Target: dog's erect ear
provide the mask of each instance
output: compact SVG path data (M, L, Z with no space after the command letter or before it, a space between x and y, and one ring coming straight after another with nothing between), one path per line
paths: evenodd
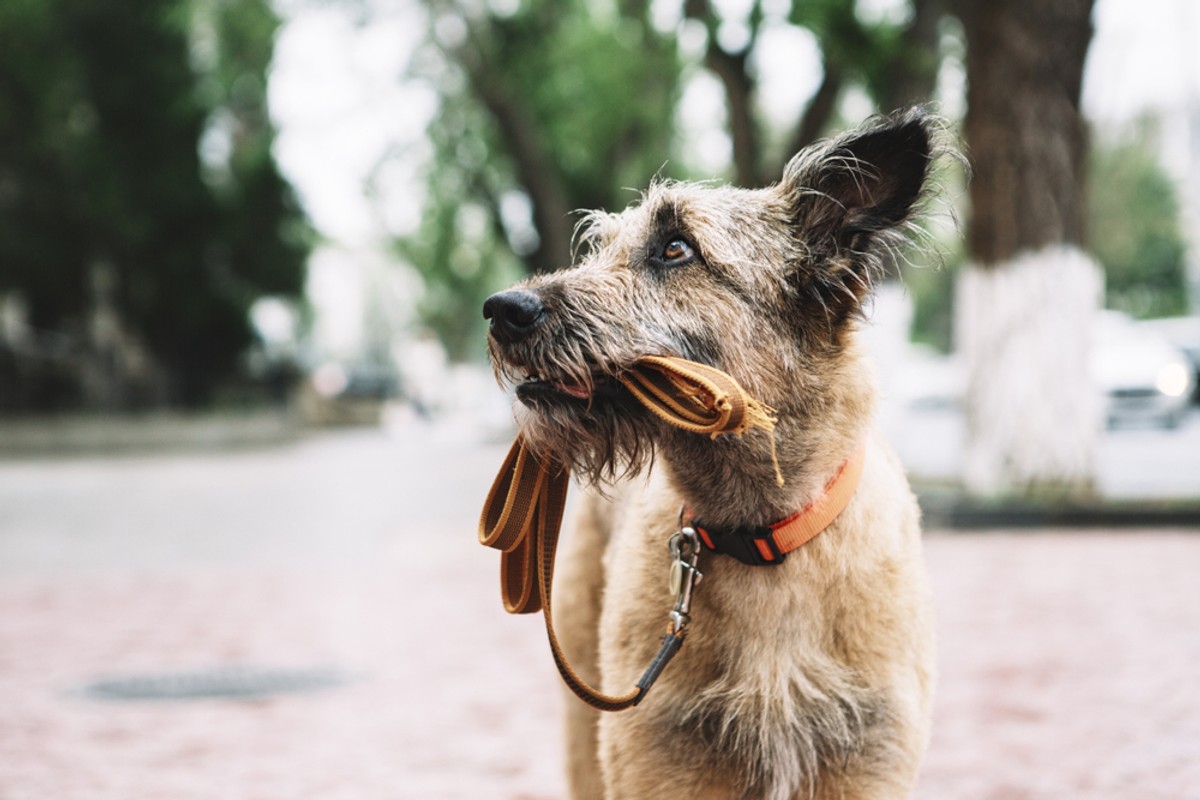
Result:
M806 257L809 276L821 290L834 290L837 299L822 291L826 303L857 308L880 266L881 251L903 237L904 225L911 220L923 192L935 154L936 121L926 111L915 109L871 123L857 130L800 152L788 163L776 191L782 193Z
M918 109L880 121L799 153L786 165L780 188L788 197L796 216L799 233L813 250L824 251L853 247L857 238L894 228L907 220L923 190L933 157L934 127L931 116Z

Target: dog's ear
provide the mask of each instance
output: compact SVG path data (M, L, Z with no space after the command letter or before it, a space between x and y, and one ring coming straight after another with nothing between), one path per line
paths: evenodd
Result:
M923 194L935 154L937 123L926 111L916 109L871 123L857 130L800 152L788 163L776 190L782 194L805 258L804 270L811 290L820 291L823 303L839 316L857 309L872 283L886 248L902 239Z

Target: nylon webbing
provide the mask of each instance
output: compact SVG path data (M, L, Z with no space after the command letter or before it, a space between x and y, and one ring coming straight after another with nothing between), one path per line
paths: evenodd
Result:
M621 383L650 411L672 425L694 433L707 433L714 437L726 433L740 434L753 427L761 427L772 433L776 423L773 410L749 396L730 375L709 366L676 358L658 357L644 357L638 361L635 369L620 376Z
M665 636L658 653L634 689L623 695L607 695L589 686L570 665L554 632L551 597L556 548L569 482L569 468L537 458L520 435L513 444L489 492L479 521L479 543L501 550L501 585L504 608L511 613L542 612L554 661L566 685L584 701L598 710L619 711L637 705L682 643L683 631ZM752 427L762 427L773 436L775 421L773 410L750 397L732 377L711 367L677 358L645 357L619 379L637 399L659 418L683 430L715 436L726 433L742 433Z

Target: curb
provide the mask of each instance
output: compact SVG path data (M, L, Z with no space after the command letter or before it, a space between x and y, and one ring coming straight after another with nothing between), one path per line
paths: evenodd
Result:
M927 529L940 528L967 531L981 531L1001 529L1062 528L1192 528L1200 534L1200 498L1159 501L1099 501L1058 505L1042 504L1024 499L1016 499L1008 502L976 500L959 493L940 489L925 489L914 487L923 516L923 524Z
M280 444L295 441L303 430L294 416L281 412L263 411L219 414L150 413L145 415L111 416L74 415L61 417L12 418L0 420L0 459L128 454L182 450L215 450Z

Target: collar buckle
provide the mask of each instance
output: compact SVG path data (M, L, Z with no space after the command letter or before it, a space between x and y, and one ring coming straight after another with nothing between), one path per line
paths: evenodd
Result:
M730 555L745 564L755 566L777 566L785 560L787 554L781 550L774 537L775 531L771 526L746 526L726 531L706 527L701 522L692 522L701 540L708 549L716 553Z

